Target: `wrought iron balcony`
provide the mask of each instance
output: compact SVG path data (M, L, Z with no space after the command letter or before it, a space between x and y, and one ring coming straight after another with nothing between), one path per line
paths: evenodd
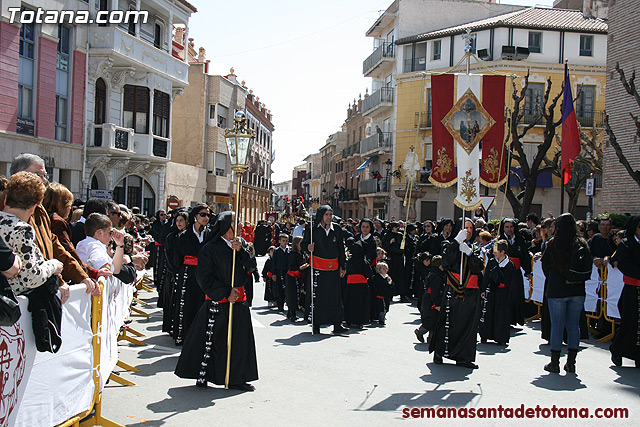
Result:
M387 179L383 178L379 180L374 178L374 179L363 180L359 181L358 186L358 191L361 196L365 195L374 194L383 195L380 193L385 193L385 196L389 191L389 183Z
M605 111L589 111L591 112L584 111L580 112L576 111L576 117L579 124L583 127L603 127L604 125Z
M108 150L115 149L129 152L133 152L133 144L134 130L129 128L124 128L111 123L103 123L105 124L93 125L93 131L94 133L91 146L96 147L101 147Z
M391 132L383 132L379 133L376 133L362 140L360 144L360 154L363 155L371 153L376 154L382 151L387 152L391 150Z
M432 126L432 119L431 112L425 112L427 111L421 113L419 112L415 112L414 128L417 128L419 126L420 129L424 129L431 128Z
M393 88L387 87L383 87L364 99L362 103L362 110L363 114L370 113L377 109L381 107L391 107L393 102Z
M379 66L382 62L388 62L392 63L394 59L395 55L395 46L391 43L384 42L377 48L374 51L363 63L363 75L366 77Z

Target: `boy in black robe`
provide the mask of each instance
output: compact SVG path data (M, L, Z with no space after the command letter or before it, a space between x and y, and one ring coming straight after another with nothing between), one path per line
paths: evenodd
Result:
M435 328L441 307L442 294L446 283L446 277L445 272L442 266L442 257L436 254L431 260L431 269L426 278L424 285L424 291L420 302L421 326L414 331L418 340L424 344L424 334L429 332L431 337Z
M234 229L232 225L233 212L224 212L219 215L212 231L214 237L201 249L196 275L199 284L206 296L206 301L202 305L187 334L175 372L181 378L197 379L196 386L207 387L207 380L219 385L225 385L227 354L227 337L230 308L230 303L234 303L233 312L232 337L229 388L245 391L253 391L254 387L248 383L258 379L256 352L250 312L246 299L244 287L249 279L248 272L255 268L256 261L244 240L238 237L234 238ZM233 287L231 285L233 250L237 251Z
M506 253L508 249L508 241L500 240L495 243L493 251L494 257L488 261L483 278L481 289L483 300L479 332L483 343L490 339L502 346L507 346L510 338L509 309L509 287L522 284L522 275L520 271L509 258Z
M276 302L278 312L284 313L284 308L286 293L286 277L288 265L289 251L288 245L289 235L285 233L281 233L279 236L279 246L275 251L273 257L274 281L273 292Z

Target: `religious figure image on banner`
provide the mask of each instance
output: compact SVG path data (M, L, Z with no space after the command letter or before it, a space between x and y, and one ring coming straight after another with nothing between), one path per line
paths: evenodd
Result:
M505 76L485 76L477 74L446 74L432 77L433 117L433 172L430 178L431 182L440 187L448 187L458 182L457 195L453 203L465 210L472 210L482 204L479 188L480 183L492 187L500 186L506 179L503 142L504 134Z

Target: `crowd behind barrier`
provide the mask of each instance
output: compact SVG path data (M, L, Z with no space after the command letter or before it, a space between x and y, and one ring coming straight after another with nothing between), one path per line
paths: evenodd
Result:
M33 427L59 425L75 417L88 415L99 399L105 384L118 362L117 340L120 328L128 317L135 290L135 283L125 284L116 278L100 279L103 288L101 296L93 298L86 294L84 285L71 285L70 298L63 304L61 333L62 345L58 353L36 352L27 297L18 297L22 315L14 326L0 327L0 426ZM144 272L138 272L136 283L142 280ZM94 329L98 339L94 340ZM92 319L92 315L97 315L97 319Z

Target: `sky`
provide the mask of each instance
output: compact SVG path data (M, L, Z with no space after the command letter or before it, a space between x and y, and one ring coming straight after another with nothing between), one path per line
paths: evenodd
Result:
M211 61L209 74L227 75L232 66L239 81L245 81L247 86L271 111L275 128L273 142L275 153L272 180L276 183L291 179L294 166L301 164L306 156L318 151L326 142L328 136L340 130L346 116L348 106L371 86L371 79L362 76L362 63L373 51L373 38L365 37L365 33L393 0L247 0L238 3L229 1L189 0L198 10L189 21L189 37L194 39L195 48L205 47L207 59ZM532 6L537 5L551 6L554 0L504 0L500 3Z

